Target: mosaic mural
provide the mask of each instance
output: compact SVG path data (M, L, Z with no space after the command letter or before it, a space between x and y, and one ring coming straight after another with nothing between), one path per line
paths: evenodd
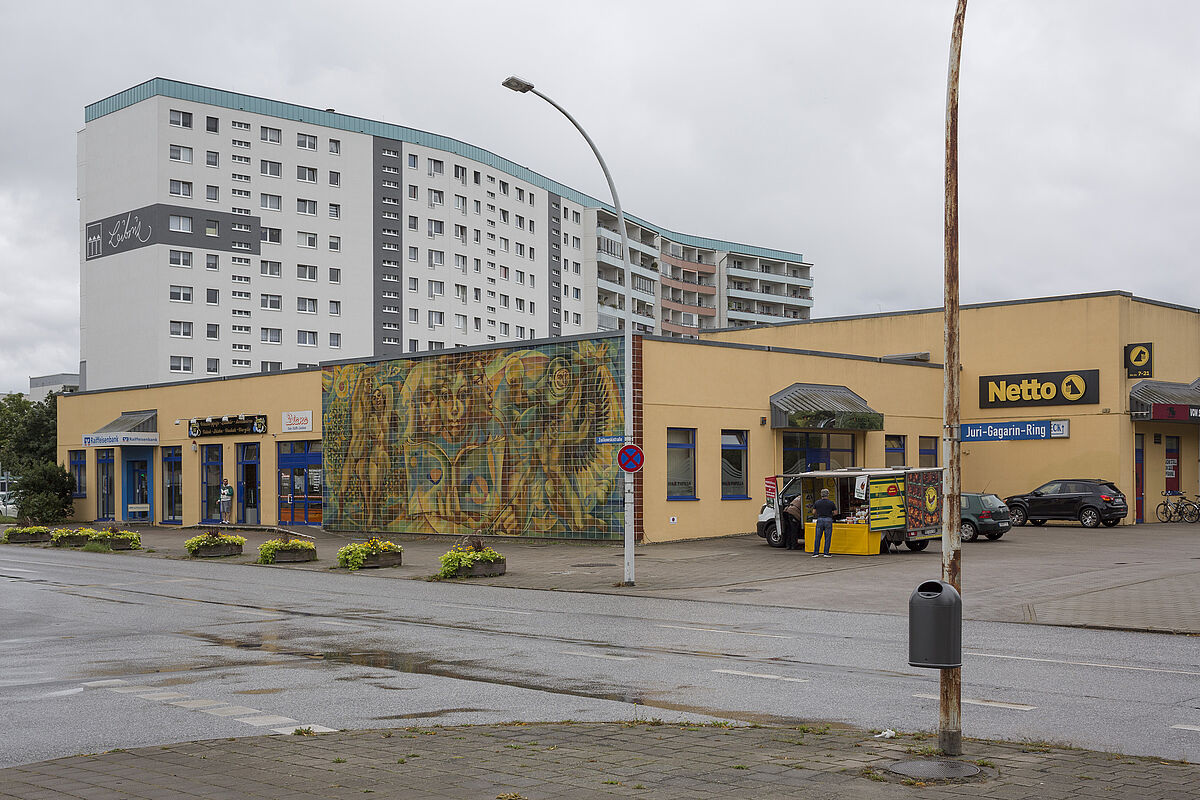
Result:
M533 348L447 353L441 356L325 367L322 381L325 483L325 526L332 529L405 533L488 534L535 537L620 538L623 524L622 479L614 457L619 444L596 444L596 438L623 434L621 339L613 338L554 343Z

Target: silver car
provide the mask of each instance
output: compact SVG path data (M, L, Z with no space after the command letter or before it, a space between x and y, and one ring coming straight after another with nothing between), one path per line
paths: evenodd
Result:
M13 517L17 517L17 507L15 494L11 492L4 492L0 494L0 516Z

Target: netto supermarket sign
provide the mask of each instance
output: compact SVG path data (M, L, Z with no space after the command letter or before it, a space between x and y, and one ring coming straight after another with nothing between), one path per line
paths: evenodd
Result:
M1095 404L1099 402L1099 369L984 376L979 377L979 408L1003 408L1027 406Z

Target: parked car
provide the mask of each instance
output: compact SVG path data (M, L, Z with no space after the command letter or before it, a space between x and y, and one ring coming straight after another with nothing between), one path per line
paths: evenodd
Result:
M15 495L11 492L4 492L0 494L0 516L13 517L17 517L17 508Z
M784 547L783 532L777 529L775 517L775 508L772 501L767 501L761 508L757 520L756 531L759 536L765 538L768 544L773 547ZM794 498L795 494L784 497L782 501L784 506L788 505ZM803 542L803 530L798 533L798 541Z
M981 533L989 540L998 540L1010 529L1011 525L1009 508L997 495L991 494L962 492L961 497L962 520L961 525L961 539L968 542L976 540Z
M1077 520L1085 527L1094 528L1102 524L1109 527L1116 525L1129 514L1126 498L1113 482L1102 479L1061 479L1048 482L1029 493L1010 496L1003 501L1009 507L1012 524L1022 526L1028 521L1035 525L1042 525L1048 520Z

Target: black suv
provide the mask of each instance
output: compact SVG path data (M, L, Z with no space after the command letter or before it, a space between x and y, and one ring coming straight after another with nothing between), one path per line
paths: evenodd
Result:
M1063 479L1049 482L1027 494L1016 495L1006 498L1004 502L1009 507L1012 523L1017 526L1023 526L1027 520L1035 525L1042 525L1048 520L1078 520L1084 527L1095 528L1101 524L1110 527L1115 525L1129 513L1125 497L1113 482L1100 479Z

